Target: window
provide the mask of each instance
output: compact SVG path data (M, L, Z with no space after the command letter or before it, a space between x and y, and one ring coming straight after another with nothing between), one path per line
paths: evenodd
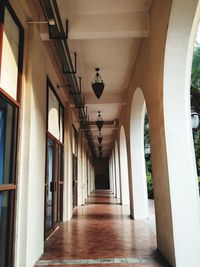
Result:
M19 102L20 94L20 81L22 69L23 37L23 30L20 23L9 4L5 1L1 1L0 8L0 22L3 27L1 27L0 38L0 45L1 49L0 54L0 89L10 97L13 101Z
M16 190L16 158L17 144L18 122L18 118L20 103L20 83L22 70L23 34L23 29L13 10L7 1L0 1L0 249L0 266L7 266L9 267L13 265L13 241L14 223L15 219L14 215Z
M73 133L72 140L72 153L76 156L78 156L78 133L75 127L73 125L72 131L73 131L72 135Z
M16 181L14 181L15 171L15 145L12 145L17 142L16 141L16 136L17 120L18 110L10 103L9 103L3 95L0 95L0 185L5 184L12 184Z
M48 132L52 134L55 138L61 142L63 142L63 108L60 101L58 97L55 93L55 91L53 88L52 84L49 82L48 91Z

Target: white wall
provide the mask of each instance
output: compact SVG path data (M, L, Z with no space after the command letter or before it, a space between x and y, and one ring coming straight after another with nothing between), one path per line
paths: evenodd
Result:
M21 119L21 140L20 145L21 149L20 158L20 165L19 182L18 184L19 188L17 200L17 208L16 249L16 257L15 266L23 267L25 266L32 267L43 251L44 237L44 194L45 172L46 118L46 76L42 70L44 65L40 64L41 71L37 63L37 57L41 58L44 54L41 48L34 52L35 54L33 58L31 54L26 58L30 61L29 72L27 77L28 81L23 80L22 118ZM29 49L32 49L37 41L37 35L35 31L30 30ZM37 77L33 75L33 70L36 65L38 70Z
M39 258L43 252L44 244L44 197L45 175L46 132L46 76L48 75L54 86L61 82L55 68L54 62L40 38L37 25L33 25L29 26L24 22L25 33L24 68L22 80L22 104L20 118L18 165L18 181L16 219L15 254L15 267L32 267ZM70 219L72 214L72 194L70 185L72 177L71 157L69 155L71 152L71 137L67 128L67 121L71 118L70 111L65 110L66 114L65 121L65 125L66 129L65 134L64 167L64 197L63 201L64 209L63 219L66 220ZM19 8L20 4L15 7L15 1L13 5L21 21L25 21L27 18L23 12L28 11L24 6L23 10ZM67 97L61 97L61 99L67 99Z
M71 107L67 104L66 103L65 114L65 118L64 125L65 123L64 140L64 182L63 203L63 221L67 221L71 219L72 215L72 179L72 133L71 128L72 130L72 112Z

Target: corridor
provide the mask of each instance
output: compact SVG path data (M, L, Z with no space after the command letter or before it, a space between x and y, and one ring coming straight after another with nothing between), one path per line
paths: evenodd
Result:
M84 266L99 267L97 266L114 267L127 267L131 266L138 267L155 267L168 266L161 257L159 253L156 249L156 237L149 228L143 221L131 220L129 214L129 207L120 205L112 195L109 190L98 190L88 198L87 205L77 208L74 213L71 221L62 224L57 230L49 239L45 244L44 254L34 267L45 266L74 266L72 267Z

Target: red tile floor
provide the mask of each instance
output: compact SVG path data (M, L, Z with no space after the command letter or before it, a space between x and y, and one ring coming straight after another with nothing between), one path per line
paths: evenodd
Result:
M65 266L82 267L86 266L95 267L132 267L165 267L169 266L156 249L156 237L144 221L131 220L129 214L129 208L125 206L121 206L109 191L97 191L90 196L86 205L78 208L75 212L71 221L62 224L54 234L46 241L44 253L36 265L37 267L42 266ZM90 259L90 264L86 263Z

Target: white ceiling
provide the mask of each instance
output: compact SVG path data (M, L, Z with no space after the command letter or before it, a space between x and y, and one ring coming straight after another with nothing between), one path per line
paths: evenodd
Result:
M69 38L68 42L71 52L77 52L77 59L78 71L77 75L82 77L82 92L85 97L90 121L93 122L97 119L97 111L101 111L101 115L104 121L113 121L119 118L122 106L126 104L125 97L140 43L141 38L148 38L149 30L149 11L151 4L151 0L61 0L57 0L62 20L64 26L66 18L69 22ZM116 125L112 125L104 126L102 131L104 139L102 143L103 147L103 156L108 156L113 144L114 136L116 129ZM104 91L99 101L95 96L91 87L91 83L94 78L96 67L100 67L100 73L105 85ZM98 134L97 128L93 125L92 130L97 153L98 151L97 133Z

